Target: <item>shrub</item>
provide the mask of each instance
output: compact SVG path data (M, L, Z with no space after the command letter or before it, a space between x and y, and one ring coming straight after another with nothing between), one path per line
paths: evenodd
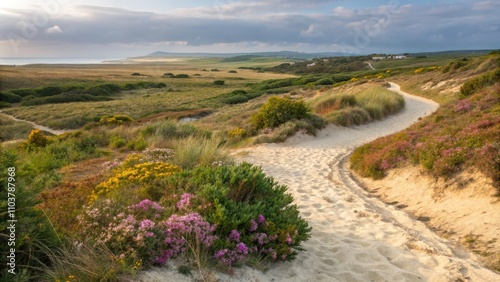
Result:
M258 112L251 117L251 122L253 126L257 129L268 127L273 128L278 126L289 121L296 119L301 119L306 117L308 113L308 109L304 101L301 100L297 101L292 100L287 98L271 97L262 107Z
M99 122L100 124L115 125L120 125L124 123L132 122L135 120L130 117L126 115L115 115L111 116L104 116L100 118Z
M234 140L240 140L246 136L247 134L246 130L241 128L234 128L236 129L229 130L228 133L229 137Z
M225 81L223 80L216 80L213 82L214 84L219 86L224 85Z
M189 75L185 74L178 74L173 77L175 78L189 78Z
M39 96L44 97L57 95L62 93L63 91L64 90L60 87L56 86L48 86L42 88L34 89L35 93Z
M0 101L4 102L13 103L17 103L21 101L22 99L22 97L20 95L8 92L0 92Z
M44 147L47 145L48 141L47 137L39 130L37 129L35 129L30 132L30 133L27 140L27 144L30 146L39 147Z
M223 102L221 103L230 104L238 104L247 102L249 99L246 95L240 94L235 94L221 100Z
M473 94L477 91L487 86L488 86L492 85L496 83L500 83L500 68L497 69L497 70L486 73L482 75L476 77L464 83L460 89L460 92L463 97L465 97L469 96Z
M208 221L216 225L219 236L214 242L213 247L215 258L222 262L229 265L238 261L239 256L247 256L247 253L272 261L293 259L300 249L301 242L309 238L311 230L306 221L301 218L296 205L292 204L293 198L286 192L287 188L276 183L271 177L267 177L260 168L247 163L233 166L213 166L199 167L184 174L182 178L188 181L184 185L185 189L193 189L189 187L199 187L195 192L196 197L206 200L210 204L204 209L198 211ZM194 203L191 207L197 207Z
M18 95L22 97L30 96L37 96L36 92L32 89L22 88L24 89L12 89L8 91L14 94Z
M175 75L172 73L164 73L163 76L166 77L173 78Z
M85 89L85 92L91 95L98 96L106 96L114 94L120 92L121 88L118 84L110 83L106 84L103 84L95 86L92 86Z
M228 73L237 73L237 71L235 70L232 70L228 71Z
M93 190L89 199L90 202L93 202L104 196L119 198L125 196L119 193L123 193L127 187L135 187L139 184L144 187L144 191L132 191L132 195L127 196L140 198L141 194L147 193L147 186L159 179L167 177L175 172L180 171L180 168L165 162L155 161L144 161L143 155L137 154L132 154L115 170L112 177L96 186ZM128 202L134 199L127 199Z
M137 72L135 72L130 75L134 76L142 76L142 74Z

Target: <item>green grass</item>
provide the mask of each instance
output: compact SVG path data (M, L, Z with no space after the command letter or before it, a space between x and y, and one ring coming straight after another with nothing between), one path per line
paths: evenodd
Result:
M310 105L314 113L324 118L328 121L335 124L345 126L358 125L383 118L387 116L399 112L404 106L404 100L400 95L393 92L380 85L372 84L354 94L348 94L340 92L335 89L324 93L310 101Z
M0 142L7 141L11 140L26 139L33 128L30 124L23 122L18 122L11 119L0 114Z

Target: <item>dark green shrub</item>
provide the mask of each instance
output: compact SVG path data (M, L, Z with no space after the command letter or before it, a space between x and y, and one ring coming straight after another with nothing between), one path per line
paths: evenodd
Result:
M13 103L17 103L21 101L22 99L23 98L19 95L13 93L5 92L0 92L0 101L4 102Z
M228 71L228 73L237 73L237 71L235 70L232 70Z
M325 78L321 79L315 82L316 85L332 85L334 83L333 79L329 78Z
M29 95L36 96L37 96L36 92L32 89L12 89L8 91L12 93L13 93L22 97L31 96Z
M0 104L0 109L2 108L6 108L11 107L11 104L10 103L1 101Z
M185 74L178 74L173 77L175 78L189 78L189 75Z
M252 125L257 129L268 127L273 128L292 120L297 119L301 119L307 117L308 113L308 109L304 101L301 100L297 101L292 100L287 98L271 97L262 107L258 112L251 117L251 121Z
M166 77L172 78L176 76L172 73L164 73L163 76Z
M88 87L85 91L86 93L97 96L106 96L114 94L120 92L121 88L118 84L110 83L108 84L103 84L95 86Z
M134 76L142 76L142 74L140 73L135 72L130 75Z
M463 84L460 90L461 95L465 97L469 96L473 94L477 91L487 86L488 86L492 85L496 83L500 83L500 68L497 68L499 69L484 74L476 77L470 80Z
M63 89L61 87L53 86L49 86L41 88L35 89L34 88L35 93L39 96L44 97L57 95L63 93Z
M232 95L229 97L222 99L222 102L226 104L238 104L246 102L249 100L248 97L242 94L235 94L237 95Z
M224 85L225 81L223 80L216 80L213 82L214 84L219 86Z

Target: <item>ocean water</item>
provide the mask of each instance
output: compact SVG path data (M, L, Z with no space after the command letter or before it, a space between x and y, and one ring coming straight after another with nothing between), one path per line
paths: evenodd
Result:
M104 61L113 60L109 58L70 58L44 57L46 58L38 57L32 58L0 58L0 65L18 65L41 64L100 64Z

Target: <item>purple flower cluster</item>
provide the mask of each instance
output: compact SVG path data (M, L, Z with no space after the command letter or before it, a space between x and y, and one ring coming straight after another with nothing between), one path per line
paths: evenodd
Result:
M161 255L156 258L156 263L162 264L171 258L187 251L189 244L196 244L196 242L201 243L205 248L209 248L217 238L217 236L213 234L216 228L216 225L212 225L206 221L197 213L191 213L183 216L173 215L167 220L160 223L163 226L165 239L164 241L165 245L165 249Z
M459 100L455 105L455 112L466 112L470 110L472 105L471 104L468 100Z
M236 230L232 230L230 233L229 237L228 238L233 241L236 242L240 242L240 238L241 234Z
M158 211L162 211L163 209L159 204L148 199L146 199L135 205L133 206L137 209L144 210L142 211L147 211L151 209Z
M248 247L243 243L238 243L236 246L235 250L224 249L217 252L214 256L218 261L225 265L230 266L237 262L238 262L244 259L249 253L250 252Z
M177 202L176 207L180 210L186 209L190 204L190 200L195 197L193 194L187 193L183 193L185 194L181 195L181 199Z

